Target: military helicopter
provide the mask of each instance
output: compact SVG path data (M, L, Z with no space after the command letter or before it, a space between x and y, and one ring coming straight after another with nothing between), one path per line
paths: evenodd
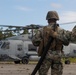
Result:
M0 43L0 60L8 60L6 61L11 60L12 60L17 64L21 62L24 64L28 64L29 60L38 60L39 58L37 54L37 50L36 52L37 48L32 44L31 39L34 34L33 31L33 29L37 29L42 27L43 26L36 25L30 24L32 25L27 25L26 27L22 27L21 25L21 29L21 30L25 28L29 30L30 29L32 29L32 33L29 34L19 35L7 38L5 40L1 40ZM8 27L8 25L0 25L3 26ZM11 26L14 27L20 27L20 26Z

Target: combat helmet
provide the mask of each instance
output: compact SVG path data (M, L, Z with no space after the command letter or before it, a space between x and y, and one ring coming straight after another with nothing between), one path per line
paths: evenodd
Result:
M50 19L54 19L59 20L59 17L57 12L55 11L48 11L46 18L46 20Z

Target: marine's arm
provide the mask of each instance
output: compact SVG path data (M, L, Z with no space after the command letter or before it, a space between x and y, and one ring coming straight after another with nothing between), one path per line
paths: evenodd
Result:
M40 43L42 39L42 34L41 33L42 29L38 29L40 30L37 30L36 34L34 35L32 39L32 44L33 42L34 46L39 46Z
M59 30L56 34L55 32L55 36L56 38L66 42L76 43L76 26L75 26L72 31L68 31L63 29Z

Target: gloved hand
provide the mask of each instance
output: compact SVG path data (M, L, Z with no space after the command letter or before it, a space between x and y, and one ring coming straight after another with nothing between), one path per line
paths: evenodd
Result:
M58 34L56 33L58 32L53 32L55 33L52 35L55 39Z
M49 32L50 36L53 36L51 37L56 38L57 34L58 33L52 30L50 30L50 34Z
M44 30L46 30L46 33L48 37L50 36L54 38L56 38L57 34L57 32L55 32L52 28L48 26L47 28L46 26Z

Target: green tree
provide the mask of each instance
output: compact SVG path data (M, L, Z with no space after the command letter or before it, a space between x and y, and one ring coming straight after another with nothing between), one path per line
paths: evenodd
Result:
M3 35L1 30L0 32L0 39L1 41L3 39Z
M3 38L3 32L2 34L3 28L1 26L0 31L0 40L4 39Z
M26 29L24 29L22 34L27 34L28 32L28 30Z

